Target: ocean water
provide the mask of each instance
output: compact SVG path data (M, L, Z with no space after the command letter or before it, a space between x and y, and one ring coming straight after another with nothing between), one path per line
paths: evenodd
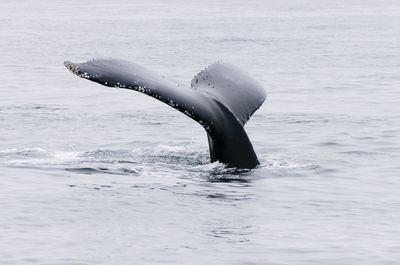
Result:
M399 264L400 252L400 5L399 1L310 1L251 1L237 0L205 1L51 0L1 0L0 5L0 180L0 264L275 264ZM121 58L138 63L186 86L197 72L215 61L231 62L254 76L266 89L269 98L245 126L261 163L257 169L242 172L209 162L206 134L202 127L177 111L151 98L136 92L106 87L78 78L64 68L63 61L82 62L94 58Z

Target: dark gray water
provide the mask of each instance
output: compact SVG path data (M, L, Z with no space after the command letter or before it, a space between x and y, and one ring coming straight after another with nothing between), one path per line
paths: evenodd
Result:
M167 1L20 1L2 0L0 4L0 71L1 75L0 120L0 264L346 264L397 264L400 257L400 199L399 194L400 152L400 3L396 1ZM210 164L206 134L199 125L175 110L139 93L104 87L73 76L63 66L63 60L84 61L99 57L122 58L135 62L186 85L197 72L217 60L228 61L246 70L262 83L268 93L267 102L254 115L245 127L261 162L260 168L247 172L237 172L217 163Z

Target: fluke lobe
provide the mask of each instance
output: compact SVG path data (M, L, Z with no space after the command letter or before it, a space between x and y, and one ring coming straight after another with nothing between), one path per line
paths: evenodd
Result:
M63 64L72 72L80 77L111 87L118 87L138 91L160 100L188 116L200 124L207 131L211 162L218 161L225 164L229 167L234 167L244 169L250 169L256 167L259 163L252 145L243 127L253 113L262 105L266 98L266 93L262 86L248 75L233 65L219 62L211 65L196 75L191 82L190 88L183 88L143 67L125 60L105 59L98 59L78 64L67 61Z

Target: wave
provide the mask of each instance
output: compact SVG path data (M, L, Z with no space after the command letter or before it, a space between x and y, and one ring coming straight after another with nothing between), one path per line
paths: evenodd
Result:
M217 162L210 163L207 147L198 144L187 143L182 145L170 145L162 144L130 149L102 149L91 151L59 150L49 150L42 148L13 148L0 150L0 165L12 167L65 170L72 173L81 174L109 174L143 176L176 176L180 178L196 178L203 180L218 182L246 182L259 177L261 178L286 175L288 171L305 170L317 170L319 166L311 163L307 163L289 158L271 154L261 154L260 159L261 165L253 170L247 170L232 168L227 168L224 164Z

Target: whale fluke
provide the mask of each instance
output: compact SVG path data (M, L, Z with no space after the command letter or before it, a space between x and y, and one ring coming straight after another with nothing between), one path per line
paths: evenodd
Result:
M191 88L184 88L164 78L141 66L124 60L106 59L99 59L77 64L66 61L64 65L75 74L83 78L111 87L118 87L138 91L160 100L188 116L202 125L208 135L211 161L219 161L230 167L250 169L256 167L259 163L251 143L243 127L252 114L262 105L266 98L266 93L259 83L233 65L219 62L211 65L196 75L191 82Z

